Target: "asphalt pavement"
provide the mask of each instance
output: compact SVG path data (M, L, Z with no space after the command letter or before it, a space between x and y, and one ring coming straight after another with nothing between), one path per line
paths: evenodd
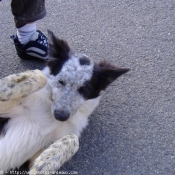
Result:
M175 0L107 0L46 0L47 16L42 20L38 21L37 27L47 35L47 29L51 30L58 36L66 40L75 51L79 52L83 52L98 61L104 59L118 66L131 68L130 72L120 78L108 88L103 97L100 105L92 115L90 119L88 127L84 131L80 140L80 148L77 154L67 163L60 169L60 173L68 173L83 175L175 175ZM16 31L10 9L10 0L2 0L0 3L0 77L30 69L43 68L44 64L41 62L21 60L16 54L14 46L9 36L16 33Z

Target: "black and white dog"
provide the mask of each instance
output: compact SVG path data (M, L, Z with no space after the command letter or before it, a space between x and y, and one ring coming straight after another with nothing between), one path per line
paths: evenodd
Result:
M49 44L50 58L46 67L43 71L44 74L47 78L47 84L41 89L24 98L22 102L4 113L0 114L0 170L4 171L18 167L20 167L25 161L29 160L39 151L44 147L46 147L55 141L68 134L74 134L79 137L82 131L87 125L89 116L99 104L100 100L100 92L106 89L106 87L121 75L129 71L127 68L118 68L104 61L95 64L94 61L84 54L74 54L70 48L66 41L56 38L53 33L49 30L50 46Z

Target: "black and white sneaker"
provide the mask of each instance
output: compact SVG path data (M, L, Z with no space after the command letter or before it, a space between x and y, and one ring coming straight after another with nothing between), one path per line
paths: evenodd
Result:
M47 38L41 31L37 30L32 36L30 41L26 44L24 45L19 42L17 35L16 36L12 35L11 38L12 39L13 39L17 53L18 56L23 59L41 59L47 61L48 57L48 42Z

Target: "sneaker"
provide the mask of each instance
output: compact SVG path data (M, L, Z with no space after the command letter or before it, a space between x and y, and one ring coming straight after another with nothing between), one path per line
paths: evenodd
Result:
M23 59L41 59L46 61L48 58L48 42L47 38L41 31L37 30L32 36L30 41L26 44L24 45L19 42L17 35L16 36L12 35L11 38L12 39L13 39L17 53L18 56Z

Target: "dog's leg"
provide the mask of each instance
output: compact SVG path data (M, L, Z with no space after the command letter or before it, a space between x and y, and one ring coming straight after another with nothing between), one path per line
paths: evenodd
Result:
M3 112L11 108L15 105L21 102L23 98L40 89L46 84L46 78L40 70L34 70L32 71L27 71L22 73L14 74L11 75L4 78L0 79L0 112Z
M59 140L55 142L51 145L44 151L41 154L35 161L29 172L29 175L33 175L34 174L38 175L51 174L58 170L62 165L64 163L67 161L78 151L79 147L79 141L77 136L70 134L72 135L67 135L63 137Z

